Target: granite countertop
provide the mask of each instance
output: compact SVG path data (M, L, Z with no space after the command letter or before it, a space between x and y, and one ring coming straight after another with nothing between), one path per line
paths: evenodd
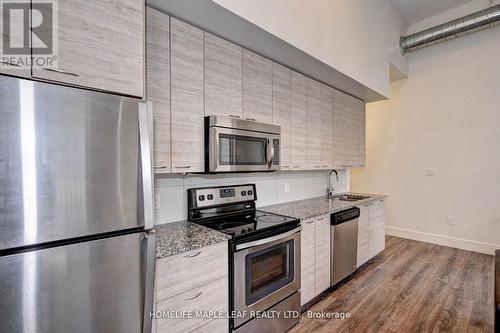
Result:
M256 208L259 210L267 212L298 218L303 220L330 213L332 213L358 206L377 200L388 197L386 195L362 193L347 192L349 193L337 193L333 199L329 199L326 197L320 197L296 201ZM337 197L344 194L359 195L367 196L370 198L356 201L340 201Z
M188 221L180 221L178 222L167 223L155 226L156 238L156 258L159 259L173 255L190 251L207 246L222 242L230 239L230 236Z

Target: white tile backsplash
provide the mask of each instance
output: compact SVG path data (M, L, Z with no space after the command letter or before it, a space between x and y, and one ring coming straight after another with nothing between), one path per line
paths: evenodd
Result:
M160 224L187 219L187 189L199 187L232 185L236 184L255 183L257 190L257 206L259 207L326 195L326 190L328 186L328 171L299 171L293 172L256 173L201 175L170 175L160 176L155 179L155 194L160 201L160 208L155 210L155 223ZM336 182L335 175L332 175L332 182L336 192L347 192L348 172L339 169L339 182ZM288 192L285 191L287 186L288 183Z

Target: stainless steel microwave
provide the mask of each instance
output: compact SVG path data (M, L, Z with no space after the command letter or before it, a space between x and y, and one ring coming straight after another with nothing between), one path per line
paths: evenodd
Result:
M217 172L241 172L264 171L275 171L280 169L280 126L235 118L219 116L209 116L205 118L206 171L214 173Z

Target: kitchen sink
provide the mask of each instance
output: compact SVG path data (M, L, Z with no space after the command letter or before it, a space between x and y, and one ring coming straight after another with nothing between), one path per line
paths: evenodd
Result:
M370 198L369 197L369 196L356 195L352 195L346 194L348 195L343 195L336 197L338 200L343 201L357 201Z

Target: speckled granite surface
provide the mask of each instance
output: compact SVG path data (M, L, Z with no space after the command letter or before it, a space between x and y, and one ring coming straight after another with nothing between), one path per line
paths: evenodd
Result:
M230 237L227 235L205 227L186 221L181 221L177 222L167 223L155 226L156 236L156 258L158 259L167 257L176 254L186 252L228 240Z
M294 217L302 219L306 219L322 215L339 211L368 203L369 202L385 198L388 197L385 195L349 192L347 193L340 193L336 195L336 197L345 194L369 196L369 198L353 202L345 201L341 201L337 198L331 199L324 197L320 197L309 199L262 207L256 208L259 210L272 213Z

